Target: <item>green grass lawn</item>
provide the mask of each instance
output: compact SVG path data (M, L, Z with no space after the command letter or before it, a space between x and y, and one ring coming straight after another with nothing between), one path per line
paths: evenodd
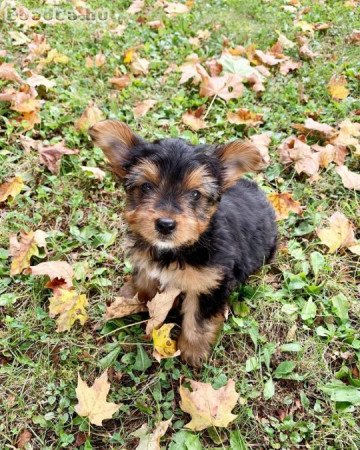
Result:
M107 11L108 20L68 20L57 23L37 23L32 29L4 17L4 1L0 6L0 50L8 50L0 61L13 64L23 79L29 76L25 69L39 71L40 56L27 63L28 43L16 45L20 31L32 41L34 32L45 36L49 47L68 57L67 63L49 62L40 73L57 84L49 90L38 86L41 122L28 132L15 119L19 114L0 101L0 184L17 174L23 177L26 187L16 198L0 205L0 449L14 449L25 429L32 434L27 449L135 449L139 440L130 434L146 422L152 430L160 420L173 419L160 445L171 450L270 448L355 449L360 447L360 318L358 257L344 249L330 255L317 236L316 229L328 225L329 216L338 210L360 226L359 199L355 191L344 187L331 162L315 183L281 164L277 148L283 140L297 131L291 126L309 117L335 127L346 118L360 122L360 47L347 39L354 29L360 29L360 3L355 1L287 0L195 0L188 13L170 17L152 0L146 0L144 9L136 15L127 14L128 0L106 1L90 0L85 4L93 11ZM118 294L131 269L124 255L125 222L122 216L125 195L119 183L108 173L102 182L91 177L81 166L106 168L101 150L92 146L86 133L76 130L75 123L92 100L105 116L124 121L147 139L178 135L195 143L215 143L267 131L271 135L270 166L255 178L266 192L290 192L305 208L302 216L293 214L279 222L280 246L274 262L252 277L248 284L231 297L232 310L209 360L198 372L181 363L178 358L156 362L152 357L152 343L145 338L144 316L137 315L104 323L104 309ZM301 28L295 26L295 18L308 24L327 23L331 27L309 33L309 46L319 57L302 61L301 68L284 76L273 68L261 96L246 87L241 98L227 102L199 97L199 87L188 82L179 86L180 73L175 69L163 76L169 67L183 64L187 56L196 51L202 61L220 57L226 39L230 47L255 45L259 50L268 51L281 33L294 43ZM45 278L22 274L10 277L9 236L39 229L48 233L48 254L32 258L33 265L43 261L66 260L74 266L76 289L89 297L89 319L83 327L77 323L71 330L60 334L48 313L50 290L45 287ZM234 412L238 418L228 427L193 433L183 428L190 418L179 408L179 386L182 375L220 388L232 377L241 396ZM77 373L90 383L107 368L111 384L110 401L121 404L120 410L100 428L75 414ZM25 152L19 140L21 133L49 144L64 139L67 147L80 150L77 155L63 156L58 176L40 164L36 150ZM119 92L107 81L116 74L130 72L123 58L127 49L138 46L138 55L150 62L148 75L134 77L129 86ZM246 128L228 123L226 113L243 107L265 115L262 127ZM22 4L39 17L48 17L52 9L71 13L79 3L24 0ZM195 133L181 122L182 113L205 105L208 127ZM331 99L327 86L333 75L345 75L349 94L342 102ZM144 117L134 119L134 104L150 97L158 102ZM103 67L87 67L86 58L103 52L107 61ZM210 30L210 37L196 48L188 41L200 30ZM352 171L360 171L359 158L351 151L345 161ZM342 296L348 314L340 314L332 298ZM165 27L154 30L145 23L161 19ZM296 45L285 52L294 59L300 59ZM0 80L0 93L17 83ZM125 30L120 36L109 31L124 23ZM323 142L311 135L309 143Z

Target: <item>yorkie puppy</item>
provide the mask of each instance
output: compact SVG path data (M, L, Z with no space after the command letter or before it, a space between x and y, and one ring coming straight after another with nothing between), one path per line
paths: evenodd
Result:
M125 216L130 230L129 258L133 265L135 286L144 301L150 300L157 292L170 288L181 289L182 303L181 307L182 327L178 342L182 358L191 365L198 366L207 358L223 322L227 299L231 291L272 258L276 249L277 234L273 209L262 192L253 181L241 178L244 173L259 170L263 162L259 151L251 143L238 140L222 145L192 145L182 139L164 139L148 142L133 133L127 125L115 120L105 120L95 124L89 131L94 143L103 150L114 171L123 181L127 197Z

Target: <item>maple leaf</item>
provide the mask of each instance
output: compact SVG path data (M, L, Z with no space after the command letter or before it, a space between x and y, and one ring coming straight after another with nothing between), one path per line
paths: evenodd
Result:
M269 147L271 140L270 136L265 133L261 133L263 134L251 135L250 139L259 151L263 159L264 163L269 164L270 160L269 151Z
M134 0L127 10L128 13L132 15L134 15L140 12L143 8L145 3L144 0Z
M345 76L335 76L337 75L333 76L329 82L328 87L329 92L331 96L334 100L342 100L346 98L349 94L349 91L346 86L347 85L347 81Z
M169 2L165 2L165 13L170 16L174 16L180 14L188 13L189 12L189 8L187 5L177 2L172 2L174 3Z
M113 303L106 308L105 320L110 320L114 318L120 318L141 312L148 311L145 303L139 300L137 293L131 298L124 296L116 297Z
M0 78L1 80L14 81L21 82L22 80L20 76L14 68L14 65L9 63L4 63L0 65Z
M79 294L74 290L63 289L62 287L54 290L54 295L49 300L49 315L52 319L58 316L56 320L57 326L57 332L69 331L73 325L78 319L82 326L87 321L88 317L86 310L88 305L88 301L85 294Z
M285 192L281 193L272 193L267 196L268 199L272 205L275 211L276 215L276 220L283 220L289 217L290 212L293 212L299 215L303 214L302 213L302 208L299 202L294 200L291 193Z
M317 230L317 234L323 244L329 247L328 253L333 253L341 248L347 248L355 250L354 253L357 253L357 249L359 245L355 238L354 227L350 220L346 216L340 212L336 212L330 217L329 222L330 226L328 228L324 228Z
M172 358L180 355L180 350L177 350L177 344L175 340L171 339L170 334L172 329L174 328L175 324L171 323L163 324L159 329L153 329L152 336L154 347L153 355L155 359L159 362L165 358Z
M98 179L99 181L103 181L106 175L106 172L97 167L81 166L81 169L86 173L90 174L92 178Z
M309 47L309 42L307 38L303 36L297 36L297 41L299 45L299 54L302 58L306 60L310 60L320 55L317 52L313 52Z
M356 154L360 154L360 144L358 139L357 139L360 135L360 123L352 123L348 118L339 124L339 133L332 140L331 138L331 143L345 146L350 147L354 147L356 150Z
M7 182L4 183L0 185L0 203L5 201L10 197L13 199L23 190L24 186L24 182L21 176L15 176Z
M135 106L133 110L135 120L136 119L145 116L150 109L153 108L157 101L152 99L148 99L141 102L138 102Z
M87 68L91 68L95 67L99 68L105 65L106 62L106 58L104 54L100 53L98 54L96 54L94 58L88 57L86 57L86 64L85 64Z
M103 113L94 103L95 102L90 101L88 105L82 114L80 118L76 120L75 124L75 128L80 131L85 132L93 125L99 121L103 120L105 117Z
M130 75L128 74L127 74L119 76L117 74L116 76L109 79L109 82L115 85L116 88L120 90L125 88L130 85L131 81Z
M185 60L186 62L182 64L179 68L182 74L180 79L179 84L183 84L187 82L187 81L191 79L193 80L193 84L199 84L202 79L202 78L198 71L198 65L200 62L198 55L194 53L195 54L188 55Z
M100 377L96 378L92 386L90 388L86 382L82 380L80 374L78 374L78 384L76 390L77 399L79 403L75 405L74 409L81 417L88 417L90 423L101 426L103 421L112 418L113 414L117 412L120 407L121 406L107 401L106 399L110 389L110 384L108 381L107 369Z
M243 79L240 75L227 73L225 75L218 77L210 77L206 71L201 65L197 65L197 69L202 79L200 87L200 96L205 97L210 97L217 96L227 101L231 99L235 99L240 97L243 93L243 89L242 79Z
M151 21L147 22L147 24L150 28L155 29L160 29L165 27L164 23L160 20L153 20L155 21Z
M287 59L280 64L280 68L279 70L282 75L286 75L291 71L297 70L297 69L301 67L301 62L290 59Z
M26 271L27 274L43 276L45 275L49 277L50 281L46 285L46 287L55 290L60 288L67 289L71 289L73 286L73 280L74 273L73 269L70 264L64 261L50 261L38 264L35 266L30 266Z
M172 307L175 300L181 291L178 289L173 288L169 288L160 293L157 293L151 301L146 304L148 308L150 317L146 327L146 334L150 335L154 328L158 328L164 321L168 313Z
M329 163L334 162L338 165L343 165L347 152L347 150L345 146L336 145L328 144L324 147L316 144L312 146L312 149L319 152L319 163L320 167L328 168Z
M227 114L227 118L230 123L235 124L240 124L245 125L249 127L254 127L262 123L263 123L263 114L255 113L247 109L242 108L240 109L239 109L234 112L228 112Z
M345 187L349 189L360 190L360 174L350 171L345 165L341 165L335 169L337 173L341 176L342 182Z
M38 74L32 73L30 77L25 81L25 83L32 87L43 86L44 86L49 89L53 88L56 84L56 82L48 79L47 78L43 76Z
M51 173L55 174L59 173L62 155L70 155L77 154L78 150L74 149L70 149L65 146L63 141L49 146L39 146L38 150L40 157L41 162L49 169Z
M309 176L314 176L318 172L320 164L319 163L319 154L316 152L312 152L311 147L301 140L294 136L289 136L278 148L280 156L280 159L283 164L289 164L293 162L295 163L295 169L297 173L305 173Z
M268 52L266 53L260 50L256 50L254 54L257 59L263 64L270 66L272 66L276 65L280 63L284 60L284 57L278 58L273 55L273 54Z
M192 380L186 380L191 385L191 391L181 384L179 391L181 397L180 408L185 412L191 415L192 419L185 427L195 431L200 431L206 428L215 426L220 427L227 427L237 416L231 413L238 400L239 395L235 390L235 382L230 378L226 385L216 390L208 383L197 382Z
M185 113L182 116L182 122L194 131L198 131L198 130L207 128L207 124L203 118L204 109L203 105L196 110L194 111L189 110Z
M166 421L161 421L155 428L155 429L151 434L149 431L148 425L144 424L138 429L130 435L140 439L139 443L135 450L161 450L160 443L160 437L164 436L172 420L170 419Z
M46 244L45 240L48 234L40 230L36 230L35 232L31 231L28 233L21 233L19 242L16 235L10 236L10 246L9 253L12 257L12 261L10 271L10 275L16 275L21 273L22 271L30 266L30 261L32 256L39 256L39 248L41 247L46 250Z
M136 53L130 65L130 67L131 71L136 75L147 75L149 72L149 61L144 58L140 58Z

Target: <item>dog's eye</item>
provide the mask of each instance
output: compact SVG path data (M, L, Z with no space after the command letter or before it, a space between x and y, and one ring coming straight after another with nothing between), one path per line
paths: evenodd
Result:
M141 191L144 193L148 193L152 191L153 189L153 187L151 183L147 182L141 185Z
M200 191L197 190L193 190L191 193L191 195L192 199L196 201L200 199L201 195Z

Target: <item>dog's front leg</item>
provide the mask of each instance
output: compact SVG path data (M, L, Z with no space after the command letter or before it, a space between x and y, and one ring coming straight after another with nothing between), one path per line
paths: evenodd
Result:
M181 312L183 317L182 322L182 330L178 342L178 348L181 352L181 358L189 364L195 367L200 367L203 361L207 359L211 351L211 347L215 342L219 331L224 321L225 300L215 298L211 295L196 294L189 292L186 296L183 302ZM210 309L208 302L211 302Z

